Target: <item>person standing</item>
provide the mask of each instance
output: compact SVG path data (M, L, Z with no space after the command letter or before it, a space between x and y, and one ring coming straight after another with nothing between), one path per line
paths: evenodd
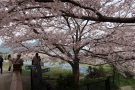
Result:
M13 59L12 59L10 54L8 55L9 65L8 72L12 71L11 70L12 65L13 61Z
M3 63L3 59L1 54L0 57L0 63L1 75L3 72L3 67L2 69Z
M33 63L31 64L36 65L40 65L40 57L37 52L33 58Z
M23 63L23 59L21 59L21 54L17 54L17 58L14 60L13 64L20 64L21 65L20 74L22 74L22 69Z
M36 72L38 76L41 77L42 77L41 68L40 62L41 60L39 55L38 54L37 52L33 58L33 65L37 68L33 71L35 71L35 74Z

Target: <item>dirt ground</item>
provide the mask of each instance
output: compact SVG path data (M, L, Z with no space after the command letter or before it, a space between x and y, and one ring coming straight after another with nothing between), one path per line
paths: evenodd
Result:
M12 82L12 76L13 72L8 72L7 70L3 70L3 74L0 73L0 90L10 90L11 80ZM22 83L23 87L30 84L30 77L26 76L28 77L24 76L26 77L22 76L21 75Z
M130 86L124 86L126 87L121 87L121 89L119 90L135 90L135 89L134 89Z

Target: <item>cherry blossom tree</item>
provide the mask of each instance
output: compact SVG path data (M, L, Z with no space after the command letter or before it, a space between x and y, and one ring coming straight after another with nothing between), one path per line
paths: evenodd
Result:
M65 16L82 19L87 20L97 21L102 22L108 22L127 23L134 23L135 21L134 14L134 10L135 6L134 3L135 1L133 0L93 0L53 0L13 0L2 0L1 2L0 0L1 11L0 9L1 15L0 14L1 21L2 23L12 21L28 20L34 18L44 18L61 16Z
M74 80L77 86L79 83L79 62L94 64L91 62L92 58L99 58L97 65L105 64L106 63L110 63L116 66L121 72L128 71L133 74L134 74L133 70L134 66L134 41L135 37L134 32L134 24L119 24L122 23L135 23L134 12L134 0L89 0L91 1L83 0L67 0L67 2L64 0L55 0L54 2L51 0L47 2L36 2L33 0L2 0L0 3L0 28L1 32L0 35L4 41L3 45L12 47L11 48L15 51L26 53L35 51L41 53L48 55L52 57L56 57L68 62L72 67L73 74L74 76ZM29 45L28 41L37 40L39 44L33 45Z
M62 2L67 3L73 5L73 6L71 10L67 10L66 8L66 11L62 9L62 10L58 8L62 14L70 17L78 18L88 20L104 22L109 22L126 23L134 23L134 3L135 1L133 0L128 1L130 0L89 0L91 1L87 0L34 0L37 2L45 2L43 3L51 2L55 2L59 3L54 5L58 5ZM87 12L89 13L86 14L86 13ZM86 9L86 11L85 13L85 11ZM119 15L120 13L120 17ZM56 9L56 6L55 7Z
M32 20L28 22L24 22L19 24L17 23L12 23L12 25L8 27L1 29L2 34L1 32L0 36L2 36L4 42L3 45L11 47L15 52L29 53L34 52L38 52L52 57L56 57L67 62L71 65L75 83L78 87L79 83L79 63L87 63L95 65L108 64L112 64L116 67L122 72L127 71L131 73L132 74L134 74L133 70L134 68L134 45L134 28L132 25L128 24L116 24L93 22L93 21L77 19L65 16L63 17L59 17L55 18L45 19ZM29 45L29 41L30 41L35 39L38 43L34 45ZM93 58L100 58L96 60L96 64L92 63Z

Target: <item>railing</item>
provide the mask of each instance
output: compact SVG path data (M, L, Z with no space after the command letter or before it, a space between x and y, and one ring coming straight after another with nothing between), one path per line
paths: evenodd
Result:
M119 74L117 75L115 75L115 82L114 80L114 76L110 76L108 77L104 80L99 81L95 82L88 83L86 84L87 88L86 90L91 90L93 89L94 87L94 90L112 90L112 88L118 88L116 85L117 84L120 83ZM116 83L116 82L117 82L118 83ZM100 87L100 88L99 89L99 87ZM116 90L117 89L115 89L115 90ZM91 89L91 88L92 88L92 89Z
M21 65L19 64L13 64L13 74L11 83L10 90L23 90L22 86L22 82L20 74Z
M53 90L53 89L49 83L48 83L44 80L43 80L42 76L42 72L40 64L39 66L32 66L31 71L31 90Z

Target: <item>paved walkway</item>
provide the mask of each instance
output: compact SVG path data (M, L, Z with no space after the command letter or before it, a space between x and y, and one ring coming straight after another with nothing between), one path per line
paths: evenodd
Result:
M134 89L130 86L124 86L123 88L122 86L120 90L135 90L135 89Z
M2 75L0 72L0 90L10 90L10 86L12 78L12 72L9 72L4 70Z
M9 72L6 70L4 70L2 75L0 72L0 90L10 90L10 87L12 78L13 72ZM25 86L30 84L30 76L21 76L22 80L22 85Z

